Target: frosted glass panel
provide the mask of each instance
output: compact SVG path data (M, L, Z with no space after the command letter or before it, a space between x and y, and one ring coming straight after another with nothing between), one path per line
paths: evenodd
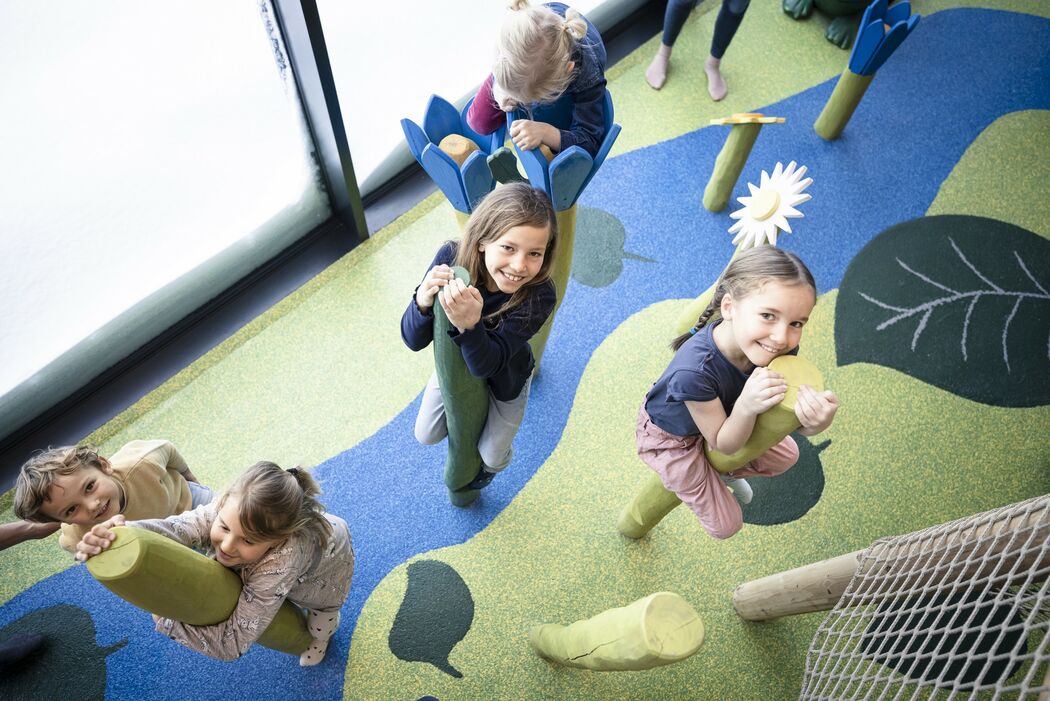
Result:
M5 0L0 6L0 63L2 70L0 156L0 429L11 402L11 390L56 361L69 383L84 382L204 302L328 217L329 209L304 132L295 91L280 53L284 49L268 27L269 7L260 3L186 0L177 4L123 0L105 2Z
M508 11L508 0L454 0L418 2L345 2L341 0L317 0L358 181L366 193L376 183L367 181L386 157L405 140L399 122L406 116L420 124L429 95L438 94L453 102L473 92L490 71L500 26ZM603 0L584 0L566 3L593 19L589 12Z

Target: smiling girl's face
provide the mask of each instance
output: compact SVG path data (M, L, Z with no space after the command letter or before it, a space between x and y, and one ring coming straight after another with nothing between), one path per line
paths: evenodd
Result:
M541 270L550 236L550 228L521 225L511 228L494 240L478 245L489 277L485 284L489 292L501 291L508 294L512 294L537 276Z
M255 540L245 535L239 516L239 496L229 495L219 509L210 531L210 537L217 561L227 567L237 566L255 563L263 557L277 542L276 540Z
M777 281L770 281L739 299L734 299L727 293L723 298L721 309L724 322L714 329L716 345L731 362L743 371L748 372L754 367L766 366L775 358L785 354L798 346L805 325L816 302L815 291L809 285L799 284L785 285Z

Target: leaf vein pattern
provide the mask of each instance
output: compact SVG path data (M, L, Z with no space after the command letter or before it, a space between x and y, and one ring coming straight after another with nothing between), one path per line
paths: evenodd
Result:
M919 340L935 308L966 299L970 300L964 317L960 342L963 361L968 360L967 343L972 313L978 301L984 296L1014 298L1014 303L1004 322L1001 338L1003 357L1008 373L1010 369L1008 353L1008 334L1010 325L1024 299L1050 300L1050 295L1030 271L1017 251L1012 252L1019 267L1040 292L1005 290L981 273L966 257L950 237L949 242L961 261L983 282L991 288L966 291L955 290L910 267L899 258L894 259L901 268L924 282L949 293L911 307L901 307L884 302L863 292L857 292L861 297L878 307L898 313L875 326L877 331L882 331L898 322L916 315L922 314L911 339L911 351L915 351ZM1047 346L1047 358L1050 359L1050 337Z

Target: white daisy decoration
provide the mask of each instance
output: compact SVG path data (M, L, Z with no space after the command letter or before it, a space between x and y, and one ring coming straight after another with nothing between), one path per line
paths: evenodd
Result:
M736 235L732 242L743 248L762 245L766 241L775 246L779 229L791 233L788 218L800 218L805 216L794 207L811 199L810 195L801 193L813 182L811 178L802 179L808 169L804 166L796 168L796 163L792 161L785 167L778 161L771 176L763 169L759 186L747 183L752 196L736 198L743 207L731 213L730 217L738 220L729 228L728 233Z

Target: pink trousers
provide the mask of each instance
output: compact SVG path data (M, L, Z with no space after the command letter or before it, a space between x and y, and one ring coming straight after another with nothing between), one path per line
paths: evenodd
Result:
M637 450L642 460L658 474L664 486L675 494L696 514L705 530L714 538L725 539L737 533L743 525L741 508L735 497L722 480L721 475L709 462L704 453L702 435L683 437L668 433L652 423L643 403L638 415L636 428ZM761 477L773 477L786 471L797 462L800 453L795 442L789 435L757 459L729 474L732 478Z

